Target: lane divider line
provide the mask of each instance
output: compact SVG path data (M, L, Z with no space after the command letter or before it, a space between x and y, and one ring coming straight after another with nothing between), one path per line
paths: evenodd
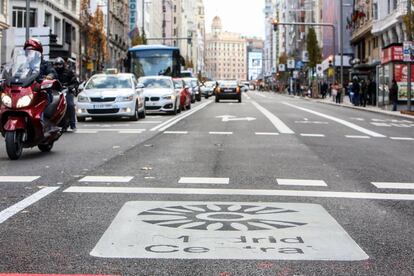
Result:
M414 189L414 183L406 183L388 182L371 182L374 186L380 189Z
M77 182L104 182L106 183L111 182L122 183L126 183L130 182L133 178L132 176L86 176L81 179Z
M27 183L32 182L40 178L42 176L0 176L0 182L10 182L19 183L17 182Z
M294 179L276 179L278 185L300 186L308 186L323 187L327 187L327 185L325 181L321 180L312 180Z
M280 133L268 132L255 132L255 135L262 136L278 136L279 134Z
M180 184L229 184L229 178L217 178L199 177L181 177L179 181L177 182Z
M367 129L359 126L355 124L344 120L339 118L328 115L315 111L305 108L304 108L285 102L282 103L286 105L306 112L311 113L324 118L331 120L348 127L368 135L374 137L383 138L387 137L386 136L376 132Z
M325 135L323 134L311 134L301 133L300 135L303 137L325 137Z
M261 112L267 117L280 133L285 134L293 134L296 133L292 130L282 121L276 116L253 100L252 103L260 112Z
M11 217L25 209L43 198L60 188L61 187L46 187L19 202L0 212L0 224L4 222Z
M206 107L208 105L212 103L213 101L211 101L211 100L207 102L202 104L187 112L178 116L179 117L174 117L155 127L150 130L151 131L164 131L167 129L180 121L185 118Z
M188 131L164 131L164 134L188 134Z
M404 137L391 137L389 138L393 140L408 141L414 141L414 138Z
M332 198L361 199L393 200L406 201L414 201L414 194L399 194L377 193L344 192L320 191L287 190L275 190L253 189L207 189L201 188L197 189L183 188L160 188L118 187L102 187L80 186L71 186L63 192L68 193L73 193L118 194L163 194L186 195L218 195L241 196L275 196L298 197Z
M369 136L353 135L345 135L346 138L357 139L370 139L370 138Z
M211 135L231 135L234 133L232 132L214 132L212 131L208 133Z

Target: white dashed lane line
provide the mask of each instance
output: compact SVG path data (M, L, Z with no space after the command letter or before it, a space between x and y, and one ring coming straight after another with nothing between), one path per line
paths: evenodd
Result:
M280 133L268 132L255 132L255 135L262 136L278 136L279 134Z
M301 133L300 135L303 137L325 137L325 135L323 134L307 134Z
M212 131L208 133L211 135L231 135L234 133L232 132L216 132Z
M389 182L372 182L372 184L376 187L380 189L414 189L414 183L407 183Z
M404 137L390 137L391 140L395 140L406 141L414 141L414 138Z
M217 178L199 177L181 177L179 181L177 182L180 184L229 184L229 178Z
M344 137L354 139L370 139L370 137L368 136L352 135L347 135Z
M4 182L19 183L27 183L32 182L40 178L42 176L0 176L0 182Z
M86 176L79 180L79 182L100 182L111 183L109 182L118 183L126 183L132 180L134 178L131 176Z
M321 180L311 180L293 179L276 179L278 185L300 186L313 186L326 187L327 185L325 181Z
M164 131L164 134L188 134L188 131Z

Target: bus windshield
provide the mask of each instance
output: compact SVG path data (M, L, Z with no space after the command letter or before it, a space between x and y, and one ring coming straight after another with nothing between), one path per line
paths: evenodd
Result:
M131 73L134 73L137 78L144 76L157 76L159 75L175 77L179 76L180 69L180 65L179 54L178 50L166 49L147 49L143 50L130 50L131 64L130 62L131 69Z

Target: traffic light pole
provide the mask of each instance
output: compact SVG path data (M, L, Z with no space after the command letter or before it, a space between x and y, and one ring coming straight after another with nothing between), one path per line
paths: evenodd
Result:
M324 27L328 27L332 28L333 38L333 66L334 72L333 81L335 84L336 80L336 65L335 61L336 53L336 27L334 24L326 23L314 23L294 22L277 22L275 21L271 24L275 25L292 26L313 26ZM341 77L341 87L343 87L343 80Z

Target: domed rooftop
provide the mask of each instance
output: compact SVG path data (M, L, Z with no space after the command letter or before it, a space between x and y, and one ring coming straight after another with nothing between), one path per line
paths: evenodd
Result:
M221 32L222 28L222 25L221 20L219 16L215 16L213 19L212 26L211 26L213 34L214 33L216 33Z

